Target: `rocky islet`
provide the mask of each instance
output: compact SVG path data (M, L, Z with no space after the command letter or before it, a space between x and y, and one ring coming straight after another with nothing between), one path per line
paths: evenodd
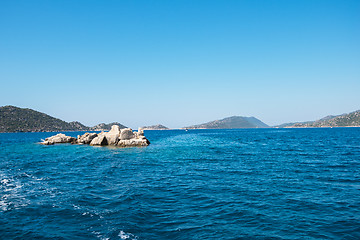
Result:
M144 131L140 128L136 131L134 131L130 128L120 129L119 125L112 125L110 132L92 133L86 132L85 134L79 135L75 138L61 133L58 134L45 139L41 144L46 145L51 145L61 143L84 144L88 144L92 146L108 146L131 147L135 147L148 146L150 143L148 139L144 135Z

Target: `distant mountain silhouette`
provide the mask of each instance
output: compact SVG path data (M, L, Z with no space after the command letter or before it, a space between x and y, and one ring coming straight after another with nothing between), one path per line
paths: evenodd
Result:
M253 117L232 116L232 117L225 118L220 120L217 120L206 123L185 127L187 129L222 129L243 128L265 128L269 127L269 126L258 119L254 117Z

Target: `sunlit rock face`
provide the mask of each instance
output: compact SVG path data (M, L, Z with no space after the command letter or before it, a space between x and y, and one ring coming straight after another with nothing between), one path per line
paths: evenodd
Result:
M41 144L46 145L51 145L59 143L85 144L88 144L92 146L107 146L130 147L137 147L148 146L150 143L148 139L144 136L144 132L140 127L138 131L134 131L130 128L120 129L119 125L112 125L110 132L92 133L86 133L82 135L78 135L78 138L71 137L61 133L45 139Z

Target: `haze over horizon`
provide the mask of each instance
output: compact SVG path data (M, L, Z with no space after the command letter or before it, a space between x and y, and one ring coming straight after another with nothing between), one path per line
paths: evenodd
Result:
M133 128L146 125L162 124L172 129L206 122L231 116L254 116L269 125L318 119L328 115L335 115L360 110L360 1L210 1L147 1L4 1L0 2L0 75L1 83L0 106L11 105L33 109L67 121L78 121L89 126L117 121Z

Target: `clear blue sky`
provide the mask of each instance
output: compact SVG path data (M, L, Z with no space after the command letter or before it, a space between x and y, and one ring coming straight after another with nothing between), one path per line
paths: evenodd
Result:
M170 127L181 127L235 115L254 116L271 125L294 121L314 120L330 114L339 114L360 109L360 1L302 0L227 1L197 0L92 1L88 0L17 1L3 0L0 4L0 76L1 86L0 105L12 105L31 108L68 121L77 120L88 125L94 125L100 122L118 121L131 127L161 123Z

